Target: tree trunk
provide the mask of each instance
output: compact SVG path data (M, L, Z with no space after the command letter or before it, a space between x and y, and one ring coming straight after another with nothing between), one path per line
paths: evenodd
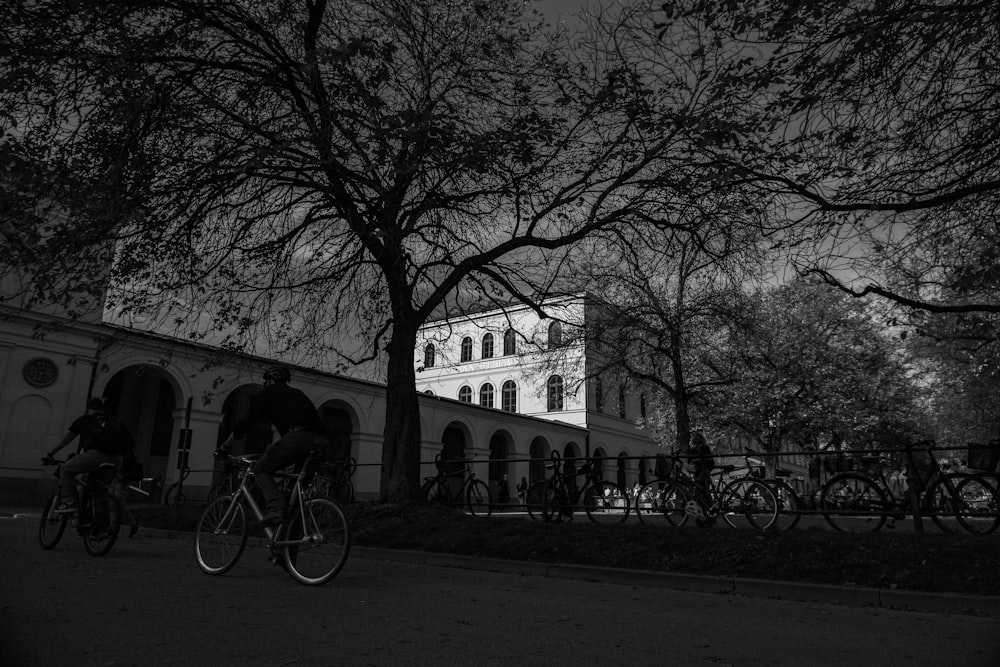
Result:
M388 347L388 365L386 383L386 413L382 461L380 500L384 502L399 502L416 499L419 493L421 442L419 404L415 384L414 352L416 344L417 327L396 320Z

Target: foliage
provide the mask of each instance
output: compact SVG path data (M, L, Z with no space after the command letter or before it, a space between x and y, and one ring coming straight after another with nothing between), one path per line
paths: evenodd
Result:
M916 416L917 394L898 351L872 320L862 304L815 281L798 280L763 294L754 317L734 345L742 356L735 381L716 394L705 418L717 432L751 438L760 447L768 451L779 451L785 442L800 448L814 448L835 437L856 447L867 446Z

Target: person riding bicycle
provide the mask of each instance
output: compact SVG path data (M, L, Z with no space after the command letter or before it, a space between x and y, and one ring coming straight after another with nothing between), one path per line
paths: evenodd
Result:
M235 423L232 433L218 449L216 454L228 454L236 440L242 439L249 429L262 420L269 420L281 435L280 439L269 445L254 467L256 482L266 501L266 510L260 526L275 526L283 521L287 510L285 498L274 479L273 475L290 465L299 463L313 450L320 450L325 453L329 444L325 434L325 427L314 404L302 391L288 386L291 376L290 370L282 366L275 366L266 370L263 377L265 387L253 402L249 411Z
M43 457L43 463L50 464L55 462L54 455L69 444L75 437L80 436L80 452L65 462L60 470L60 505L53 511L57 513L70 513L76 510L77 500L75 479L77 475L98 470L102 464L111 463L118 469L121 465L124 455L134 448L134 439L126 427L119 421L108 414L104 400L100 398L91 398L88 402L86 413L72 422L69 431L57 446Z

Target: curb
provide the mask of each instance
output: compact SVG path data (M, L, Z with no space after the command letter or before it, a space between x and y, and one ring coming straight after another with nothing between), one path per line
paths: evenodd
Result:
M1000 617L1000 596L981 596L809 583L680 573L502 559L398 549L352 546L350 557L420 565L595 582L648 588L652 587L692 592L737 595L754 598L921 612ZM142 527L139 536L167 539L192 540L192 532ZM0 517L13 518L31 518L31 513L1 512ZM247 547L266 548L266 539L250 538Z
M352 557L413 564L588 581L649 588L653 587L694 592L741 595L745 597L879 608L897 610L1000 617L1000 596L969 596L954 594L843 586L774 580L739 578L565 564L556 564L368 547L353 547L351 553Z

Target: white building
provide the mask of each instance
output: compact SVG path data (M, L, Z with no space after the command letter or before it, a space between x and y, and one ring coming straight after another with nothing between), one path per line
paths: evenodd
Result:
M545 317L527 306L519 305L431 322L421 328L415 358L418 391L503 412L570 424L587 430L588 435L583 447L559 452L564 457L592 456L606 459L603 476L631 485L640 478L640 457L653 457L657 449L648 432L635 426L645 416L649 400L645 391L629 379L601 375L598 355L585 334L601 303L585 295L571 295L549 299L544 304ZM512 458L501 443L491 443L491 459ZM529 450L529 458L547 457L549 451ZM538 467L531 469L531 479L541 476ZM490 479L497 478L495 465Z

